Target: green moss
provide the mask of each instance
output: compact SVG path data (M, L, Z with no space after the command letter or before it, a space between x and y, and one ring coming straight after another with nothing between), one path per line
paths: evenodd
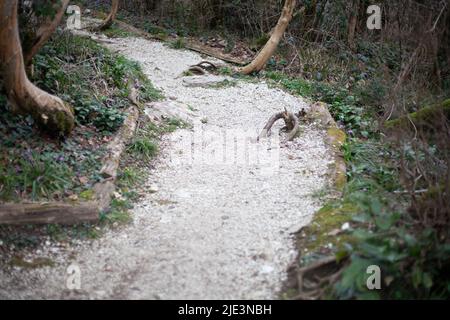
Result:
M450 98L440 103L425 107L415 112L411 113L407 116L402 117L397 119L388 121L385 124L386 129L405 128L410 126L412 121L416 127L426 128L428 126L432 126L434 121L440 118L443 113L450 120Z
M94 196L94 191L92 190L86 190L82 192L81 192L79 196L80 198L81 199L86 201L93 200Z
M344 243L350 241L348 234L340 231L343 224L351 221L352 217L357 213L358 209L357 207L350 203L345 203L341 205L337 205L334 203L329 203L320 209L315 215L310 225L303 230L306 237L299 239L299 246L303 253L307 253L319 251L324 247L331 243L335 247L339 248Z
M338 128L334 126L332 127L330 127L327 131L327 133L329 140L333 147L338 148L342 147L344 144L346 140L346 135L343 131Z

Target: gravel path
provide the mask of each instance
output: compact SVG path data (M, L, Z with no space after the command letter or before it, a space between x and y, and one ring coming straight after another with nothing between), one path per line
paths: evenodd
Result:
M308 106L303 100L268 86L264 82L253 83L241 80L219 87L199 87L197 81L223 84L222 79L179 77L189 66L204 60L197 53L171 49L160 43L137 38L109 40L107 46L141 63L146 73L156 86L163 90L168 100L187 106L195 114L193 118L194 128L181 129L165 137L163 149L147 184L153 190L134 208L134 223L119 231L110 231L99 240L81 243L68 247L57 247L48 243L33 253L34 257L50 257L57 265L33 270L17 268L0 270L0 298L177 299L275 299L287 275L286 270L296 256L294 239L292 233L308 223L319 205L310 195L326 186L326 172L330 161L322 133L313 126L302 126L300 137L291 143L279 145L276 138L258 143L254 140L257 130L261 128L272 114L286 108L297 111ZM71 262L79 266L81 273L81 290L69 291L66 287L66 268ZM244 142L245 152L240 156L239 141ZM237 144L227 143L229 134ZM257 155L259 161L250 161Z

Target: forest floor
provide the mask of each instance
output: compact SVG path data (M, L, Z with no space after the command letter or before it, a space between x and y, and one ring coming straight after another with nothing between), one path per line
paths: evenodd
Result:
M184 73L189 67L206 59L196 53L170 47L160 42L137 38L101 38L106 46L141 64L145 73L154 84L168 99L163 102L147 104L145 113L152 119L156 108L169 105L178 110L188 126L164 136L160 146L161 151L147 182L142 185L145 194L132 211L132 222L123 228L107 231L100 239L76 242L60 247L46 242L27 253L26 259L33 261L40 259L51 262L41 264L36 268L13 266L0 270L0 298L173 299L264 299L277 298L287 277L287 270L297 257L294 233L310 222L314 214L323 204L314 196L327 188L329 167L332 157L325 143L325 134L313 123L302 123L300 136L292 142L278 144L277 132L282 126L276 126L272 139L258 143L255 138L270 116L285 109L297 112L303 108L308 111L308 102L269 85L263 81L235 78L226 75L190 76ZM66 288L67 268L71 264L77 265L81 272L81 290L71 291Z

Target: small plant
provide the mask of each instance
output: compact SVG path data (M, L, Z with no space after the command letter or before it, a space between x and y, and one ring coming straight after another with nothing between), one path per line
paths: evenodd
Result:
M19 195L23 197L30 197L33 201L42 198L51 199L56 196L62 197L64 191L70 189L73 185L72 181L73 173L67 165L56 162L46 154L42 155L35 153L30 153L28 157L17 161L16 165L10 165L4 166L0 163L0 199L8 200L13 199Z
M170 43L170 47L174 49L181 49L185 48L186 44L185 45L185 40L182 38L177 38L177 39L171 42Z
M138 138L133 141L128 148L128 150L132 152L143 156L147 158L151 158L155 156L157 154L158 148L156 144L148 138L142 137L144 138Z

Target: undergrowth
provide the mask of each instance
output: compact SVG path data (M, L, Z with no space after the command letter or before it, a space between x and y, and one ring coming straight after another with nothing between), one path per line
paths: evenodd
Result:
M359 66L368 73L352 69L340 72L348 76L343 82L327 79L327 75L316 75L320 70L310 70L310 76L289 75L270 66L264 77L269 81L293 93L310 99L327 103L331 113L338 123L346 132L348 138L342 149L347 166L347 183L342 198L329 200L315 216L311 224L298 234L301 267L327 256L335 254L337 261L346 261L342 275L332 286L324 288L322 298L355 299L402 299L447 298L450 294L450 257L449 230L425 225L412 214L413 202L410 191L405 192L405 172L403 162L408 162L414 171L414 165L430 157L441 165L430 170L435 171L444 170L441 176L446 177L445 169L449 165L444 141L440 146L433 138L420 137L428 141L423 149L409 147L404 141L400 143L394 138L387 139L379 123L379 115L383 107L384 96L389 90L385 80L380 80L380 76L367 60L378 58L377 64L387 64L392 71L398 71L395 55L370 54L372 47L358 53ZM382 269L382 290L369 290L366 285L369 275L366 271L373 264ZM406 106L406 110L416 110L417 101L411 101L412 106ZM435 208L433 212L445 215L446 208ZM416 176L417 182L424 179L420 176ZM440 137L446 142L449 137ZM426 189L429 185L425 184L421 187ZM444 191L441 196L448 197ZM442 99L438 94L435 99ZM421 101L428 101L428 96ZM360 74L359 78L353 75Z

